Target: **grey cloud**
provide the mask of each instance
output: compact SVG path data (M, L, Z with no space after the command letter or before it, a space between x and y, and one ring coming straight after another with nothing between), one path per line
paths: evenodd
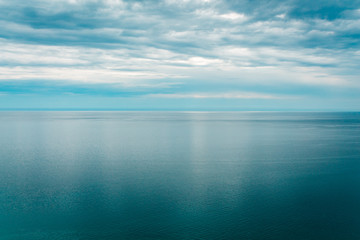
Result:
M253 47L259 46L306 47L335 48L357 47L359 30L355 27L342 28L343 22L350 14L353 9L360 7L359 1L297 1L293 0L283 1L278 0L242 1L227 0L210 3L200 3L175 1L171 3L164 1L148 1L128 1L112 6L103 1L92 1L73 4L56 1L52 3L41 1L33 1L28 4L18 1L3 3L0 11L2 23L0 37L17 41L55 45L65 45L84 46L101 48L149 46L184 53L198 53L197 49L201 50L206 49L210 51L215 46L237 45ZM246 15L246 20L237 22L220 17L228 12L235 12ZM181 36L169 37L173 32L178 33L183 32L187 33L192 32L197 34L192 36ZM359 17L352 13L352 19L347 20L350 25L358 21ZM328 27L318 23L317 19L323 19ZM322 34L330 31L334 34ZM337 12L336 16L331 12Z
M316 0L318 1L310 0L256 0L258 1L244 0L240 1L236 0L225 0L231 10L233 9L239 12L243 12L253 16L257 20L261 19L262 20L272 18L279 14L286 13L289 18L304 19L312 19L317 18L331 20L342 18L347 11L359 8L360 4L360 0L345 0L341 1L331 0Z
M253 1L247 0L181 1L157 1L153 0L121 1L117 4L106 1L79 1L72 3L65 1L43 1L39 0L27 1L13 0L15 1L0 1L0 36L5 41L28 44L29 48L44 45L79 48L81 52L88 48L107 51L103 54L112 60L106 60L91 54L80 59L85 61L86 67L91 68L120 64L126 69L132 64L140 64L139 58L153 61L143 68L178 67L192 67L191 57L203 57L205 61L218 60L232 67L285 66L328 68L337 74L341 74L346 71L356 72L353 62L358 58L351 53L359 50L359 27L360 15L356 9L360 8L360 1L337 1L265 0ZM247 56L240 53L236 56L225 52L224 49L247 48L250 52ZM285 54L270 55L263 52L263 49L273 49ZM16 62L2 61L3 65L16 65ZM163 50L168 51L158 56L152 56ZM217 64L209 65L203 64L207 67L212 67ZM113 53L117 50L124 50L120 53ZM304 53L294 57L294 53ZM182 70L175 69L177 75ZM332 61L325 61L328 57ZM314 60L313 55L319 59Z

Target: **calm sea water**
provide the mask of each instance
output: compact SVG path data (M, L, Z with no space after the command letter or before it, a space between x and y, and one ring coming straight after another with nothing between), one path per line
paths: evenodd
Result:
M0 240L85 239L285 239L298 240L323 239L360 240L360 113L233 113L169 112L0 112Z

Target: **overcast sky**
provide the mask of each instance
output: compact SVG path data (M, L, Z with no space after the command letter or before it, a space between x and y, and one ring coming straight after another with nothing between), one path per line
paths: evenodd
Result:
M302 110L341 111L360 110L360 0L354 0L189 0L139 1L119 0L88 1L74 0L0 0L0 109L108 109L131 110Z

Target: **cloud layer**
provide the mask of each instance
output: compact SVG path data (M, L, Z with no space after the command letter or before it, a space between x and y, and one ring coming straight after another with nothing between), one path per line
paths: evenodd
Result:
M219 99L267 99L271 106L273 99L313 99L332 100L336 99L346 105L350 100L354 109L358 108L356 94L360 89L360 71L358 66L360 61L360 1L261 0L257 1L241 0L166 0L162 1L148 0L137 1L117 0L90 1L80 0L56 0L52 1L38 0L25 1L17 0L10 1L0 0L0 90L2 101L0 108L11 107L9 95L13 98L17 95L40 96L67 96L71 94L85 96L126 97L131 105L131 98L165 98L173 97L181 104L184 98ZM319 109L327 107L319 103ZM302 105L298 103L294 109Z

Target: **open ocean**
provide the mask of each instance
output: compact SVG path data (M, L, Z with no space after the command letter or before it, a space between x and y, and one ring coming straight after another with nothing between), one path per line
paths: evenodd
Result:
M360 113L295 113L273 112L0 112L0 240L59 240L122 239L126 240L149 239L226 239L353 240L360 240Z

